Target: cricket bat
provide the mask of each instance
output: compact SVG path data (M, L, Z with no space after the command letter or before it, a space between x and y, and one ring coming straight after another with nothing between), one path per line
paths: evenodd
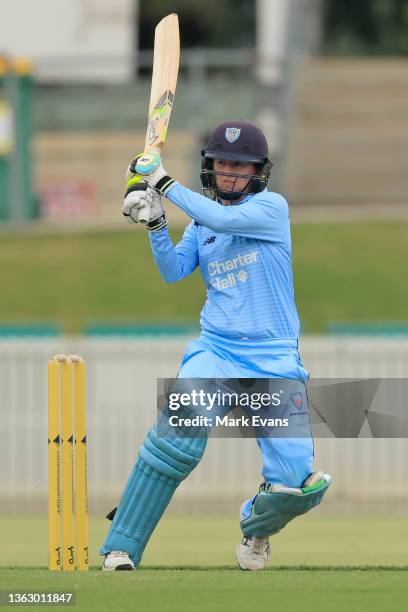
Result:
M148 120L145 143L144 153L156 153L161 154L166 138L175 95L179 66L180 48L178 16L172 13L161 20L155 28L153 68ZM139 222L145 223L149 220L150 214L149 206L139 212Z

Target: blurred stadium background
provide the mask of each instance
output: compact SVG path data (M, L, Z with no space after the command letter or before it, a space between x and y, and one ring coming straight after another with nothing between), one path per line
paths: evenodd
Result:
M44 514L46 506L46 363L51 354L69 351L82 354L88 363L89 469L91 512L101 513L115 502L144 435L155 414L156 377L174 376L185 345L194 334L204 293L198 274L176 286L164 286L151 261L147 240L142 228L129 228L121 217L124 171L130 158L143 147L149 93L154 24L170 11L179 13L182 45L181 70L165 155L168 170L186 185L199 190L200 151L212 126L226 118L243 117L258 122L267 134L275 164L271 188L284 193L292 207L295 284L304 333L300 350L313 377L407 377L408 368L408 292L405 269L408 233L408 14L405 1L361 0L357 3L316 0L263 0L193 3L186 0L138 2L133 0L0 1L0 271L2 282L0 305L0 392L1 396L0 481L1 513ZM336 485L319 513L407 514L407 439L316 440L317 464L334 474ZM178 492L170 511L177 513L236 512L237 503L257 486L260 463L254 440L211 440L203 463ZM169 205L170 225L176 239L188 219Z

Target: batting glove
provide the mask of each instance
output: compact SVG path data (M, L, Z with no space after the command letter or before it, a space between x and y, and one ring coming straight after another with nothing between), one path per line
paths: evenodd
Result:
M135 223L142 222L147 223L150 217L150 210L152 199L151 191L146 183L139 177L132 175L132 178L127 183L127 188L122 209L122 213L129 223Z
M151 195L150 216L146 226L149 231L156 231L160 230L166 226L167 222L165 212L162 203L162 199L161 194L153 189L149 188L148 191Z
M130 223L145 223L148 230L153 231L158 231L167 225L165 213L163 208L160 194L154 190L148 187L147 183L143 181L138 177L133 176L127 183L127 190L122 210L123 214Z
M143 153L134 159L130 166L130 171L137 175L142 176L146 181L150 187L158 191L163 195L166 195L167 191L172 187L175 182L167 173L162 166L160 155L155 153L147 154Z

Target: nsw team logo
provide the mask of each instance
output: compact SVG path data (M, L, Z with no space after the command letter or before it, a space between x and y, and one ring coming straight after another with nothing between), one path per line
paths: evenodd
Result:
M298 392L296 393L291 394L291 398L296 408L300 410L302 408L303 404L303 397L302 393Z
M228 142L232 143L236 141L239 137L241 132L241 128L228 127L230 128L226 128L225 133L225 137Z

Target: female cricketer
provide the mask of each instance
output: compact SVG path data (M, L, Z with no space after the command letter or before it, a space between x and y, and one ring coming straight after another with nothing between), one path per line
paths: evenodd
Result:
M291 398L293 410L307 411L306 383L308 376L298 352L299 322L294 296L291 256L290 222L287 202L281 195L267 190L271 168L266 137L257 126L245 120L223 122L214 130L202 155L201 179L204 195L193 192L172 179L163 168L159 155L140 155L129 165L127 189L122 213L134 224L148 207L150 211L147 227L153 255L162 277L169 283L181 280L199 267L208 294L200 316L201 335L187 346L177 378L239 379L250 378L275 378L296 380L300 385ZM113 518L111 528L100 552L105 556L103 570L131 570L138 566L149 538L178 486L198 464L204 452L206 439L202 437L162 437L155 425L147 435ZM263 460L262 474L264 481L257 493L242 504L240 513L243 538L236 550L237 563L242 569L258 570L263 568L270 552L269 536L278 532L292 519L319 504L331 482L330 475L313 471L313 440L310 436L289 438L271 436L256 438ZM162 195L192 218L179 244L174 246L169 235L162 200Z

